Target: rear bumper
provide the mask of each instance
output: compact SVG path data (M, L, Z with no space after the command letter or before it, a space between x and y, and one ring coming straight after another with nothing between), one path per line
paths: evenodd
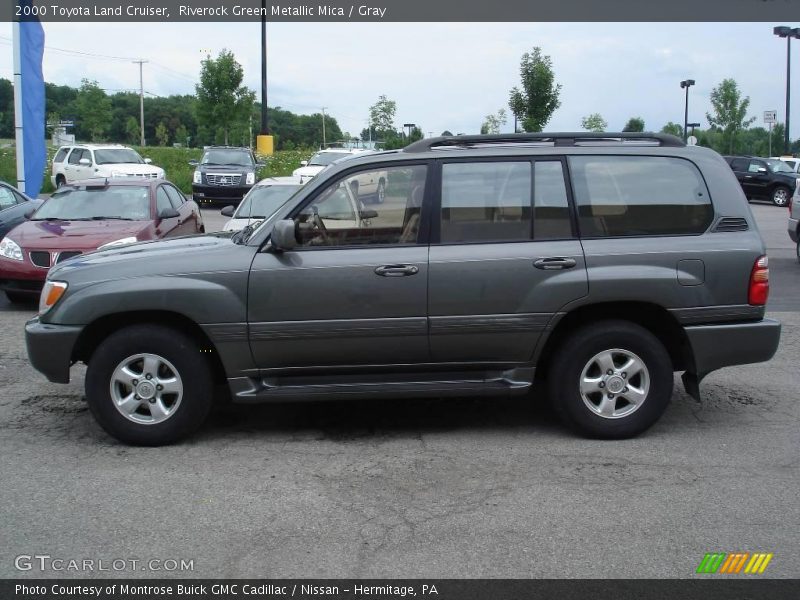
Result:
M714 370L729 366L762 362L770 360L776 352L780 341L781 323L771 319L764 319L759 321L710 325L686 326L685 330L693 355L694 368L688 370L698 376L698 380Z
M788 221L788 228L787 226L788 233L793 242L797 243L800 237L798 234L798 228L800 224L800 219L795 219L790 217Z
M56 383L69 383L69 375L72 353L76 342L82 330L81 326L70 326L41 323L37 317L27 322L25 328L27 350L29 359L33 367L46 376L49 381Z

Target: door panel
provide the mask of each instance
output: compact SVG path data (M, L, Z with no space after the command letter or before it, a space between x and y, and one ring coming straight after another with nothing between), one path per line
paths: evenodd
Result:
M291 367L350 366L428 362L429 356L426 312L428 269L428 248L424 246L379 248L308 249L279 253L263 252L256 255L249 280L248 317L251 346L256 363L262 369ZM377 268L393 265L413 267L407 275L387 276L376 273Z
M589 293L582 246L578 240L552 241L442 246L432 246L430 253L430 332L432 359L437 362L478 361L524 362L530 359L542 331L552 316L566 304ZM567 258L575 261L575 266L562 269L541 269L534 266L535 261L550 257Z

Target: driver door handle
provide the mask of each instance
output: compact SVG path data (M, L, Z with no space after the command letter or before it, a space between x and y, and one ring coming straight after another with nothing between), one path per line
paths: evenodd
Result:
M412 265L386 265L375 268L375 273L380 276L389 277L397 277L413 275L417 274L419 271L419 267Z
M576 260L571 258L563 257L550 257L546 258L537 259L533 264L536 268L544 270L559 270L568 269L576 266Z

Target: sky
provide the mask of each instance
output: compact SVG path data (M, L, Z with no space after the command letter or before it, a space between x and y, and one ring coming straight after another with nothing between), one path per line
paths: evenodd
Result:
M415 123L426 133L477 133L485 116L507 106L509 90L519 83L519 65L522 54L537 45L551 58L557 82L562 85L560 106L545 129L552 131L579 131L582 116L600 112L611 130L620 130L631 116L643 117L647 130L658 131L668 121L683 123L685 97L679 81L693 78L697 83L689 92L689 121L707 126L706 113L711 110L709 94L725 78L735 78L745 96L750 96L750 113L761 126L764 110L777 110L781 122L785 111L786 40L773 36L773 25L800 25L788 23L275 23L268 25L268 104L301 113L315 113L326 107L326 113L336 118L342 130L357 136L366 125L369 108L382 93L397 103L396 124ZM148 94L162 95L193 93L203 57L227 47L244 67L245 84L260 94L260 23L172 23L142 24L44 23L46 46L43 71L46 81L78 87L82 78L95 79L106 91L139 90L139 67L129 61L144 58L144 88ZM795 68L792 101L792 139L800 135L800 43L796 40L792 52ZM0 77L12 78L11 23L0 23ZM503 130L513 131L512 116Z

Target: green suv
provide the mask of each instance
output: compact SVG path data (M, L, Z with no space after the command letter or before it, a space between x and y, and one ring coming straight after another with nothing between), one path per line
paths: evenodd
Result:
M566 423L589 437L620 438L642 433L662 415L673 393L673 372L682 372L683 386L698 399L701 379L720 367L770 360L778 346L781 324L764 317L770 282L764 244L737 179L720 154L661 134L542 134L428 138L400 150L371 154L329 166L255 229L249 227L231 237L204 235L98 251L63 262L51 270L41 297L40 314L26 325L29 360L53 382L68 382L72 363L87 363L86 396L93 415L109 433L128 443L156 445L176 441L198 428L210 412L214 384L226 383L233 401L246 403L321 399L390 398L526 394L534 387L551 401ZM352 184L379 172L385 179L384 202L352 216Z

